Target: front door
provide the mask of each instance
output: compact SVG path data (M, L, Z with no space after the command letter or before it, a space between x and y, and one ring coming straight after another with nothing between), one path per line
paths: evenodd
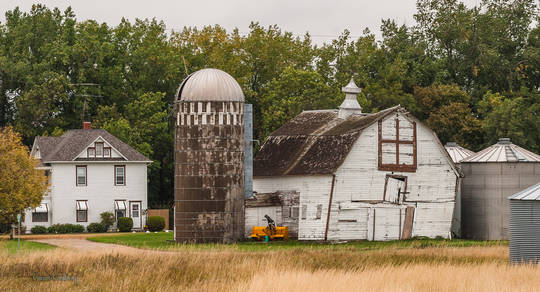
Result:
M130 202L130 217L132 218L133 222L133 229L141 229L141 202Z

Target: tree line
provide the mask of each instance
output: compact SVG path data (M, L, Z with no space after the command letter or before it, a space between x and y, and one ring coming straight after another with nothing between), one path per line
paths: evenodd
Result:
M229 73L240 83L247 100L254 108L254 137L262 141L274 130L303 110L337 108L344 97L340 90L352 76L363 90L358 99L366 113L400 104L432 128L443 142L454 141L467 148L478 150L504 137L535 152L540 152L540 18L537 4L532 0L484 0L472 8L454 0L418 0L414 26L399 25L392 19L382 20L380 41L367 28L359 38L352 38L347 30L334 40L319 46L314 44L309 33L299 37L276 26L263 27L258 22L250 23L248 34L241 34L238 29L228 31L219 26L187 27L180 31L169 31L163 22L153 19L130 21L123 19L116 27L92 20L78 21L71 7L64 11L35 4L30 11L9 10L0 26L0 126L12 125L21 135L25 144L30 145L36 135L61 135L65 130L81 128L82 121L92 121L95 128L104 128L153 160L149 168L149 201L151 206L173 201L173 132L172 105L177 87L188 74L206 67L218 68Z

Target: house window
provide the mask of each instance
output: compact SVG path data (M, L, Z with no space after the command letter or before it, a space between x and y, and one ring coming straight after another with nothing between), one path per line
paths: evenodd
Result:
M317 206L316 217L315 219L321 219L322 215L322 204L318 204Z
M118 220L118 218L125 217L126 217L126 201L124 200L116 200L115 203L115 212L116 220Z
M87 184L87 166L76 166L76 185L79 186L86 186Z
M88 208L87 201L85 200L79 200L77 201L76 202L76 221L79 222L87 222L88 220Z
M48 205L46 204L42 204L36 208L32 211L32 222L48 222Z
M304 220L307 218L307 205L302 205L302 208L301 219Z
M404 195L406 191L407 181L407 177L398 175L390 175L390 174L386 176L384 189L383 200L392 203L397 204L401 204L405 200Z
M103 150L103 156L106 157L111 157L111 148L109 147L104 147Z
M103 151L104 147L102 142L96 142L95 145L96 153L96 157L103 157Z
M118 165L116 166L115 167L115 185L120 186L124 186L125 184L125 165Z
M90 157L95 157L95 148L88 148L87 151L87 156Z
M417 150L416 127L416 123L408 120L398 115L394 119L390 118L383 120L379 120L378 125L378 169L384 171L392 171L415 172L417 165Z

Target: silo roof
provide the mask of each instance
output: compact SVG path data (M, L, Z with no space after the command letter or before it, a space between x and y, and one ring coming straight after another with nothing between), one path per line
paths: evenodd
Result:
M458 163L464 159L476 153L463 147L459 145L455 142L449 142L445 144L445 148L454 163Z
M242 89L236 80L230 75L222 70L210 68L207 68L197 71L186 77L179 87L176 96L176 101L235 101L244 102L245 98Z
M496 144L492 145L481 151L462 160L461 162L540 162L540 156L534 153L516 145L512 143L509 138L501 138Z
M536 184L511 196L510 195L509 199L514 200L536 200L540 201L540 182Z

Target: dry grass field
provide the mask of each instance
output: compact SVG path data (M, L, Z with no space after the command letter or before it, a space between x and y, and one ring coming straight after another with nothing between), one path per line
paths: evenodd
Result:
M58 248L53 250L39 251L22 255L0 253L0 287L5 291L69 291L73 290L94 291L309 291L359 290L364 291L534 291L540 289L540 268L532 266L508 266L508 247L504 245L469 247L389 248L373 250L361 250L353 247L337 248L296 248L265 251L246 251L235 249L208 250L186 249L174 251L142 250L80 252Z

